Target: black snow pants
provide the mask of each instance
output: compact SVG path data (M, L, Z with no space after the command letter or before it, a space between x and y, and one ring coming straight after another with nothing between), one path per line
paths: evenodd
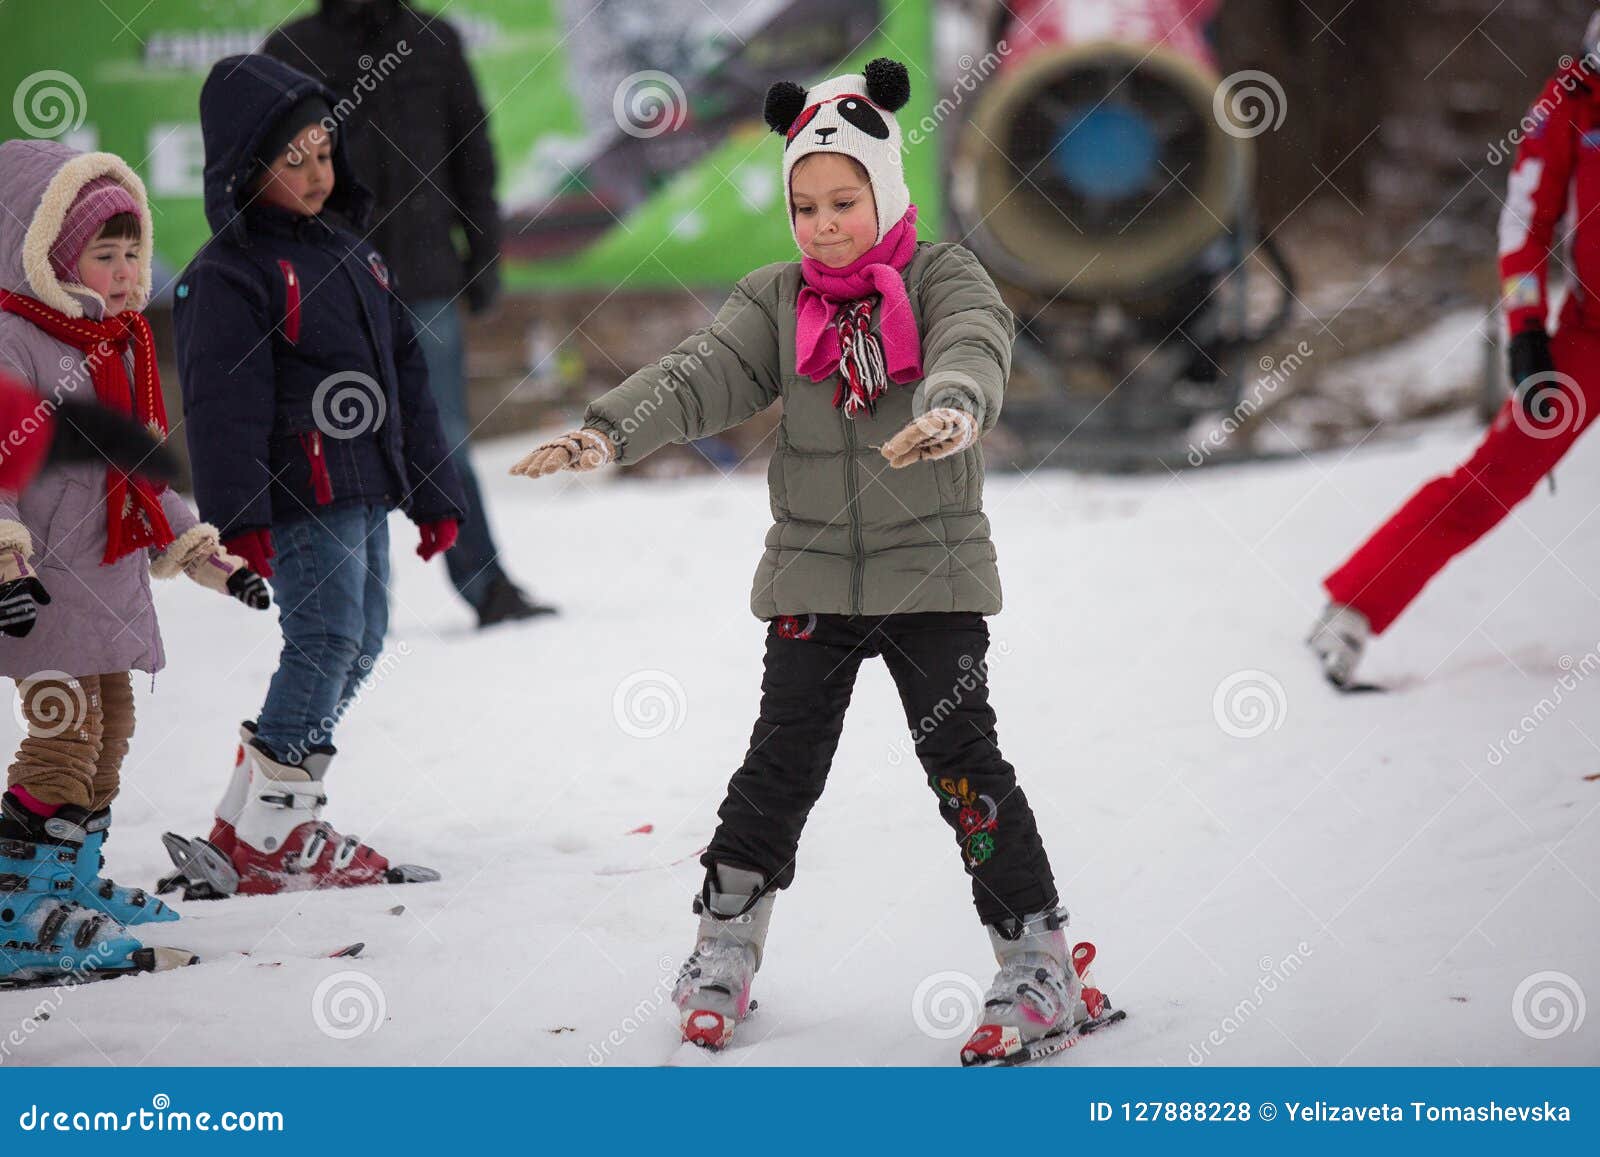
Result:
M942 816L956 837L981 921L1001 925L1057 906L1057 892L1032 810L998 746L987 684L988 626L981 614L928 612L873 616L815 615L781 616L769 622L760 712L744 762L731 779L717 829L701 861L708 869L721 862L762 872L770 888L785 888L793 881L798 844L805 821L824 788L859 668L867 657L882 656L897 686L917 754Z

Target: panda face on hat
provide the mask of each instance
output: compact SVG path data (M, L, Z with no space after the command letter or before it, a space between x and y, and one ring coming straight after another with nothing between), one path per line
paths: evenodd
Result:
M909 80L904 64L886 58L871 60L862 74L849 74L832 78L807 90L790 81L777 82L768 90L764 117L772 130L785 136L783 183L792 234L795 222L790 185L793 166L803 157L820 152L840 153L858 161L869 174L877 210L878 241L899 222L911 205L903 171L900 129L894 114L909 101Z

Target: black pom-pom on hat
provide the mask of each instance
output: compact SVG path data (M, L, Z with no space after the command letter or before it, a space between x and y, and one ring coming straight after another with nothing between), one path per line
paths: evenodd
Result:
M891 112L897 111L909 101L910 89L908 73L904 64L886 57L878 57L867 63L863 73L866 85L866 96L875 104ZM771 109L771 94L769 93L767 108Z
M806 90L792 81L780 81L772 84L766 95L764 107L764 119L773 132L785 135L794 122L805 109Z

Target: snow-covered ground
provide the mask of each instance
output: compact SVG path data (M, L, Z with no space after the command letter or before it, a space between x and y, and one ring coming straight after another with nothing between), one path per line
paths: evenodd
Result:
M1412 445L1367 446L1350 455L1151 478L1099 479L1052 472L991 476L988 492L1006 595L990 659L1002 744L1036 808L1077 936L1099 944L1098 980L1131 1019L1051 1064L1579 1064L1600 1062L1600 1013L1575 1026L1587 995L1600 998L1600 436L1588 438L1560 470L1558 497L1542 491L1432 588L1373 652L1364 673L1395 693L1338 698L1321 682L1301 645L1325 572L1422 479L1459 459L1477 432L1459 423ZM560 619L478 635L438 569L414 558L412 529L397 517L394 625L388 657L340 735L328 818L392 856L441 867L440 884L194 905L147 937L202 952L199 967L69 991L0 994L3 1064L951 1064L992 965L951 840L909 751L890 679L878 663L864 668L828 789L808 827L795 886L780 898L757 991L762 1007L722 1058L680 1054L667 990L692 937L690 899L724 784L745 750L758 699L763 629L747 612L748 586L768 517L763 480L508 479L514 446L492 445L480 459L512 570L565 609ZM161 831L202 832L234 751L234 724L253 714L276 659L274 623L182 582L159 596L172 666L139 695L140 720L108 855L116 879L150 885L165 867ZM316 958L356 939L367 943L357 961ZM15 744L16 724L2 713L0 747Z

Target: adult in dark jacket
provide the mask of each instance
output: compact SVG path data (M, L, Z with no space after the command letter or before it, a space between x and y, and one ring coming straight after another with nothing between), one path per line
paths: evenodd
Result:
M486 626L551 610L532 601L504 574L470 458L461 299L475 315L489 310L499 293L500 222L494 191L496 169L484 111L457 32L446 21L398 0L322 0L320 11L285 25L266 40L262 51L322 80L340 95L334 117L354 128L350 142L352 167L373 190L377 201L370 237L391 262L401 296L410 310L429 366L430 380L468 504L457 545L445 558L451 581Z
M200 94L206 213L214 235L183 273L175 291L175 325L186 425L198 505L232 549L273 581L284 634L284 648L257 722L244 725L243 745L210 839L238 872L227 884L243 892L376 883L393 877L386 859L319 822L333 730L376 660L387 627L388 513L398 506L420 527L424 559L451 547L464 501L428 382L426 362L383 256L363 236L372 197L352 173L345 143L347 127L331 128L334 94L322 84L268 56L227 57L213 68ZM219 877L204 882L226 892Z

